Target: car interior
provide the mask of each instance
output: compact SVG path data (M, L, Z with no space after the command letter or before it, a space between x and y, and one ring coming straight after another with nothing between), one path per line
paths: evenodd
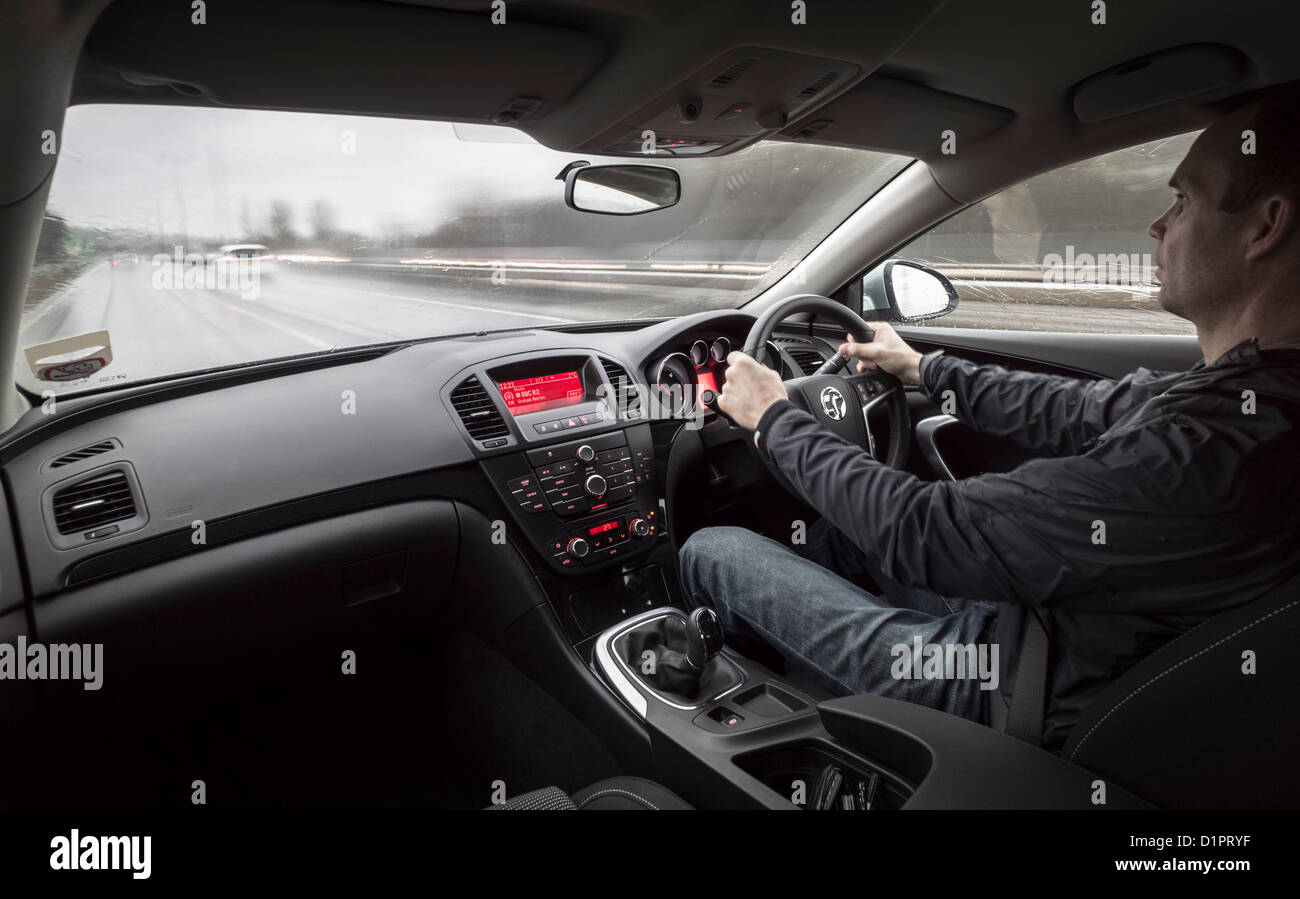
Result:
M30 809L187 807L200 780L211 805L231 808L1092 809L1100 780L1108 808L1260 808L1300 806L1297 664L1289 640L1300 633L1300 608L1288 594L1239 605L1172 641L1104 689L1058 754L1010 731L999 699L991 727L874 694L834 696L763 645L738 645L689 604L679 577L679 548L701 527L737 524L781 540L816 516L715 403L734 349L780 372L796 402L813 411L831 383L853 400L844 420L823 422L888 465L930 482L1012 470L1028 458L1020 447L970 431L919 390L877 373L840 369L843 334L885 318L918 350L1086 380L1189 367L1202 359L1194 334L957 327L940 317L969 299L942 274L939 306L921 315L901 308L894 289L909 270L900 249L968 208L1041 174L1207 126L1232 97L1300 77L1294 41L1299 10L1265 0L1111 4L1101 23L1090 5L1017 0L819 0L792 4L718 0L223 0L202 5L131 0L70 0L57 4L3 3L0 199L0 643L103 644L103 687L0 680L0 714L12 723L0 753L0 806ZM418 335L49 391L21 332L55 171L79 160L48 147L82 106L302 113L507 127L575 162L610 157L682 171L682 176L575 166L548 183L555 209L611 234L661 215L580 214L581 203L637 188L690 202L690 166L789 145L898 156L897 167L817 240L779 236L797 250L746 302L724 309L694 299L691 280L663 280L678 302L669 315L634 312ZM1246 648L1285 661L1251 682L1215 676ZM124 248L112 258L112 279L128 279L149 255ZM251 233L219 241L269 258L277 247ZM292 285L306 264L280 256L274 281ZM647 673L646 652L666 660Z

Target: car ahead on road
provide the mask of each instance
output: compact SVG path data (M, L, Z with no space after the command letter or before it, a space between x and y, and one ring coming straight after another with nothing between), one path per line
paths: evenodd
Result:
M793 386L835 371L839 341L861 318L890 320L915 348L1083 380L1192 367L1202 356L1192 331L1156 303L1145 227L1169 204L1168 176L1221 102L1300 76L1295 13L1262 0L1151 1L1106 25L1073 4L996 0L808 3L806 22L730 0L691 5L633 2L510 4L505 28L473 4L224 0L202 28L140 0L68 0L52 10L15 3L0 42L14 82L5 97L0 314L13 365L3 389L0 641L80 650L82 691L0 680L0 715L25 729L0 747L0 805L34 809L188 806L198 776L221 806L478 808L527 796L526 805L793 809L1256 807L1300 805L1293 607L1241 637L1254 597L1194 630L1171 623L1168 642L1117 680L1100 683L1063 748L1008 730L999 691L990 691L991 726L872 694L838 695L802 674L768 642L721 633L693 612L679 577L679 548L702 527L738 523L785 543L816 515L715 407L732 351L744 348ZM930 482L1012 470L1029 459L1017 442L968 432L939 402L868 373L845 372L816 406L883 463ZM236 233L272 235L294 264L254 308L164 279L109 279L77 265L104 239L169 251ZM643 665L663 647L702 664L674 686ZM257 259L264 277L277 260L262 244L226 244L214 260ZM49 122L63 122L60 157L33 150ZM1254 678L1233 677L1245 651L1269 658ZM43 220L59 222L63 239L38 241Z
M135 253L115 253L110 258L110 266L115 268L121 266L130 266L139 265L140 261L139 255Z
M214 258L210 256L210 261L218 265L233 265L237 267L247 267L265 277L276 272L277 260L275 255L271 253L265 245L257 244L229 244L220 246Z

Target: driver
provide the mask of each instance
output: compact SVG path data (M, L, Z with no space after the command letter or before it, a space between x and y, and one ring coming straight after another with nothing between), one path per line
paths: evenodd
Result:
M931 483L884 465L791 403L778 374L733 351L718 405L741 426L755 431L755 444L822 518L807 530L807 541L793 547L739 527L709 527L694 533L681 550L681 573L692 604L712 606L731 635L761 639L836 694L868 692L923 704L988 724L991 681L1010 699L1008 679L983 665L923 669L911 660L917 649L973 646L1013 672L1014 640L998 621L1031 613L1044 625L1050 648L1042 744L1057 752L1084 709L1109 682L1164 644L1216 613L1255 599L1300 570L1300 446L1295 429L1300 414L1300 176L1295 82L1230 111L1198 138L1170 181L1174 203L1153 225L1161 307L1194 323L1204 359L1184 373L1137 371L1119 380L1090 381L975 364L940 351L921 356L886 323L872 323L873 340L839 346L861 372L879 368L937 400L955 398L957 419L975 430L1008 438L1041 456L1008 473ZM1243 153L1245 130L1255 132L1256 153Z

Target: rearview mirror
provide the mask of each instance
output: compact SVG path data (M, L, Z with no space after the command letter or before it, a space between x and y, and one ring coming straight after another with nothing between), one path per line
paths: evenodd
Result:
M673 206L679 201L681 191L680 178L676 170L670 167L653 165L622 165L590 166L583 162L575 162L566 167L557 178L565 180L565 202L569 207L579 211L612 215L636 215Z
M864 317L902 323L914 322L941 316L953 311L958 306L958 294L950 280L935 270L919 263L901 259L890 259L872 269L862 279L862 313Z

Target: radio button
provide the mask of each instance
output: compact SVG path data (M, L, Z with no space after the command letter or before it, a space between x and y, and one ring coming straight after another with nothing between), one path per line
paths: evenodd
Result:
M543 491L538 487L532 487L522 490L514 491L513 496L520 505L528 505L537 501L543 498Z
M577 499L554 505L553 508L559 515L572 515L587 511L590 505L588 500L584 498Z
M567 487L567 488L551 490L546 492L546 498L554 505L558 505L562 503L576 499L583 498L584 494L576 487Z
M635 484L626 484L610 489L606 494L606 498L611 502L619 501L631 498L635 493Z
M571 461L566 460L551 463L536 469L536 476L541 479L546 479L561 475L566 474L574 470L575 464Z

